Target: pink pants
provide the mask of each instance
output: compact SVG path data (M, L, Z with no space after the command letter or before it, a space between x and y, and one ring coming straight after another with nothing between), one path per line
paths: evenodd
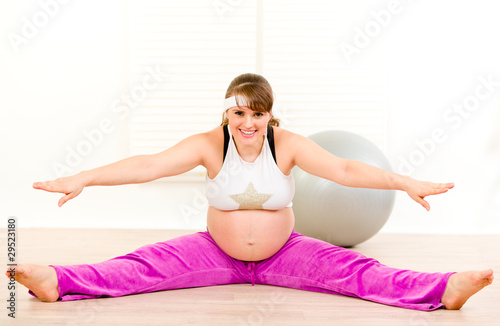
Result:
M273 256L263 260L252 262L241 261L228 256L214 241L208 231L204 231L141 247L134 252L99 263L87 265L70 265L66 266L50 265L57 271L59 294L62 301L104 297L116 297L125 295L175 289L238 283L264 284L312 291L350 296L394 306L419 310L434 310L443 306L440 301L451 273L427 273L391 268L359 253L293 232L283 247Z

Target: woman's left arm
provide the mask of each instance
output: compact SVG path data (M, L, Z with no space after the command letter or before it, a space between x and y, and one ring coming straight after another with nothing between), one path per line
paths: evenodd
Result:
M428 212L430 209L430 205L424 198L427 196L441 194L446 192L454 187L454 183L440 183L428 182L416 180L408 176L404 176L355 160L346 160L346 167L345 178L342 183L344 186L381 189L388 189L401 190L407 192L410 197L424 207Z
M345 186L352 187L379 189L388 189L405 191L414 200L423 206L426 210L430 210L430 206L428 202L423 199L427 196L444 193L455 186L453 183L440 183L426 182L413 179L408 176L404 176L370 165L360 161L340 158L330 153L309 139L296 134L290 133L290 140L293 145L287 148L292 149L292 153L294 164L309 173L335 182Z

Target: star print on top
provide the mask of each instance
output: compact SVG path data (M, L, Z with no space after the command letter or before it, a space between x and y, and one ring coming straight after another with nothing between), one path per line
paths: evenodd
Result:
M278 167L273 157L271 149L267 138L269 133L271 139L272 132L266 132L264 141L261 152L254 162L246 162L239 156L230 131L226 126L229 139L226 153L222 168L218 174L212 179L206 176L205 192L210 206L223 210L254 209L277 210L286 207L291 207L295 189L294 184L293 174L284 175Z
M230 197L240 204L239 209L263 209L262 205L270 198L273 196L269 194L261 194L256 191L252 183L250 182L244 193L234 195L230 195Z

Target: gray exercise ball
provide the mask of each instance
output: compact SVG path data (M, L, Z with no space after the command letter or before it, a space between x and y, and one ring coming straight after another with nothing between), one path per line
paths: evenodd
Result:
M392 211L395 199L395 190L384 190L346 187L331 181L308 174L296 166L293 170L296 190L293 202L293 209L296 221L295 226L296 232L325 241L338 246L351 247L369 239L381 229L388 219ZM387 170L392 171L389 161L378 147L366 138L350 132L338 130L330 130L313 134L309 138L329 152L341 158L357 160Z

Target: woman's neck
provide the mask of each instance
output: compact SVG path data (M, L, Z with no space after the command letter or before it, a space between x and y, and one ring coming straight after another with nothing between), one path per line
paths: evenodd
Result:
M255 142L255 144L251 145L247 145L237 144L236 140L233 138L234 143L236 148L239 155L244 161L249 162L254 162L260 154L262 150L265 139L265 136L262 136L262 138L260 142Z

